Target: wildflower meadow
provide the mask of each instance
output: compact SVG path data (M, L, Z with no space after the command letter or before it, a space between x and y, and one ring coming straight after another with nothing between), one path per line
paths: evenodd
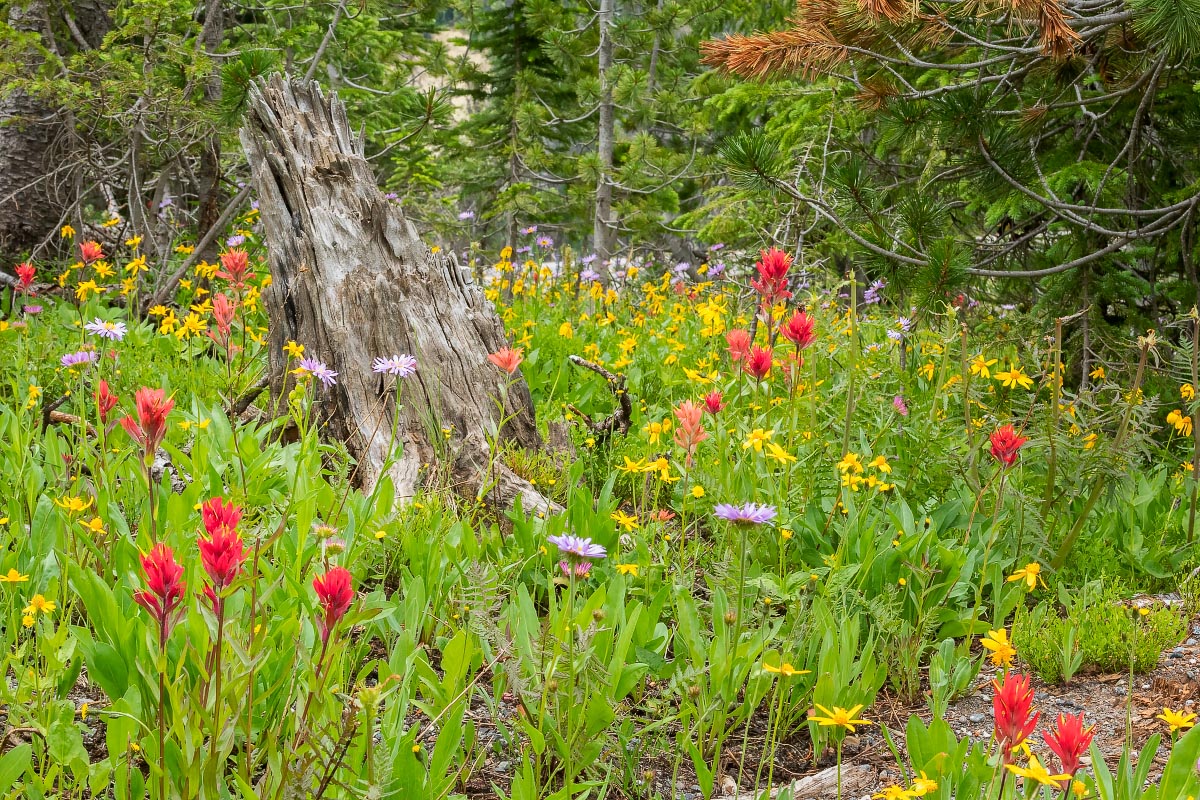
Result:
M935 306L902 307L883 286L809 276L786 251L722 252L687 272L646 259L616 261L607 286L530 230L524 259L507 246L479 268L510 342L485 366L527 380L541 423L568 431L557 450L496 454L556 504L551 513L489 509L434 474L414 498L398 502L386 481L362 492L345 449L322 435L321 409L341 381L379 381L406 403L415 377L436 369L417 353L380 353L354 376L328 368L310 342L286 342L289 395L238 402L266 368L268 322L259 297L272 285L254 209L238 221L245 242L192 269L170 303L130 314L145 287L138 241L76 243L77 262L20 264L2 325L3 584L7 719L0 782L12 797L687 797L789 795L798 776L833 771L832 794L843 794L842 773L871 755L876 785L855 787L853 797L1190 797L1200 784L1191 700L1158 711L1151 735L1135 738L1107 699L1055 716L1040 693L1105 672L1132 686L1187 636L1197 607L1193 406L1197 319L1124 342L1125 359L1095 364L1084 388L1065 384L1058 337L1027 316L960 295ZM945 715L959 699L980 691L993 707L976 733L954 731ZM632 401L626 433L595 423L619 407L620 394ZM622 377L619 385L571 364L574 355Z
M1197 0L761 0L329 0L0 0L0 800L1200 800L1200 361L1200 5Z

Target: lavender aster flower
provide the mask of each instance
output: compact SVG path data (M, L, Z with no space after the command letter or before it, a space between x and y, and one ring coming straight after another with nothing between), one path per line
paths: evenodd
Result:
M721 519L740 525L753 525L770 523L777 515L776 507L764 504L747 503L740 506L729 504L717 504L714 509L714 516Z
M320 380L326 388L331 387L337 383L336 378L338 373L330 369L323 362L311 357L306 357L299 360L295 372L302 374L310 374Z
M600 278L600 274L596 271L590 268L586 268L580 274L580 280L583 282L597 282Z
M99 355L94 351L78 351L80 352L70 353L63 356L60 363L65 368L73 368L84 365L94 363L99 360Z
M398 194L395 192L389 192L384 195L385 200L395 201L398 200Z
M907 317L902 316L898 318L898 324L900 328L904 333L910 331L912 324L912 320Z
M531 225L521 230L521 233L525 235L529 235L537 232L537 225Z
M576 559L600 559L606 557L607 553L604 547L595 543L589 538L566 535L548 537L548 541L558 547L561 553Z
M239 247L245 243L246 239L244 235L237 234L226 238L226 245L229 247Z
M417 362L413 356L404 354L384 358L380 357L375 359L372 368L376 373L393 375L400 378L405 378L416 372Z
M725 247L725 243L717 243L710 246L709 251L714 252L721 250Z
M586 255L581 258L581 263L585 265L591 264L597 260L597 256L595 253L591 253Z
M469 210L458 213L458 219L461 221L466 221L471 220L475 218L475 212Z
M27 315L35 315L39 314L43 311L43 307L40 305L24 305L23 308L23 312Z
M886 335L890 340L897 341L902 341L903 337L903 332L896 330L888 330Z
M527 254L531 252L531 246L523 246L516 249L516 254Z
M536 240L538 245L543 248L552 248L554 243L552 238L548 236L541 236Z
M711 265L708 271L708 276L714 278L724 273L726 269L726 264L722 261L717 261Z
M887 286L886 281L881 279L872 282L864 292L862 301L866 304L878 304L882 299L880 292Z
M127 332L127 325L123 322L118 322L106 321L98 318L83 326L87 332L99 337L115 341L122 341Z

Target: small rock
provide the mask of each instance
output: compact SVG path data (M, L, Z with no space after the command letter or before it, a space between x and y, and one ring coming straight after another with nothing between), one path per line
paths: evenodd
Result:
M976 724L981 723L985 721L985 715L981 714L973 714L969 716L969 721Z
M1194 637L1190 637L1184 642L1185 646L1195 646L1198 640Z
M1150 683L1143 683L1141 686L1142 690L1148 690L1152 687Z
M500 761L496 766L496 770L503 773L508 771L511 765L509 761Z
M1122 684L1116 684L1113 688L1113 693L1119 696L1124 696L1127 692L1126 687Z
M1184 655L1181 651L1175 650L1177 651L1173 651L1169 654L1169 658L1174 659L1183 659Z

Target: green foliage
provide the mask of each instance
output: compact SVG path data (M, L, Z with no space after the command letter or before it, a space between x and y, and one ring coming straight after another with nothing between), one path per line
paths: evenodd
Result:
M1179 644L1187 629L1187 620L1176 610L1169 607L1153 607L1142 613L1125 605L1122 587L1115 581L1091 583L1067 598L1065 616L1053 604L1045 600L1029 611L1018 613L1013 624L1013 642L1021 656L1043 680L1053 683L1069 681L1079 669L1103 673L1124 672L1145 672L1155 667L1162 651Z

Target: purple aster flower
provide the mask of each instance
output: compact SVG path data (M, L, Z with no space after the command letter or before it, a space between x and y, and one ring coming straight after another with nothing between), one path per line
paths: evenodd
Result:
M516 254L527 254L531 252L531 247L527 246L523 246L516 249Z
M552 248L554 243L552 238L548 236L540 236L536 241L538 245L543 248Z
M299 360L296 371L301 373L311 374L323 383L326 388L331 387L336 384L336 378L338 373L330 369L323 362L311 357L306 357Z
M709 251L714 252L721 250L725 247L725 243L717 243L710 246Z
M87 332L99 337L115 341L122 341L127 332L127 325L123 322L118 322L106 321L98 318L83 326Z
M886 281L881 279L872 282L864 292L862 301L866 304L878 304L882 299L880 292L887 286Z
M174 201L172 197L166 196L160 201L159 208L163 209L173 205Z
M606 557L606 550L603 546L596 544L589 538L579 537L571 535L549 536L548 541L558 547L560 552L575 559L600 559Z
M23 312L27 315L35 315L39 314L43 311L43 307L40 305L24 305L23 308Z
M674 266L673 271L677 274L681 274L686 272L691 269L691 265L688 261L683 261L678 263Z
M912 324L912 320L907 317L902 316L898 318L898 324L900 328L904 333L910 331Z
M253 200L250 204L251 209L256 211L259 210L259 201L257 200Z
M580 274L580 281L589 283L598 281L600 278L600 274L596 271L590 268L586 268Z
M888 330L886 335L890 340L897 341L902 341L903 337L903 332L898 330Z
M590 254L583 256L580 262L585 265L591 264L597 260L597 255L594 253L590 253Z
M521 233L525 235L529 235L537 232L537 225L531 225L521 230Z
M375 359L372 368L376 373L393 375L400 378L408 377L416 371L417 361L412 355L402 354L384 358L380 357Z
M458 219L461 221L466 221L471 220L475 218L475 212L469 210L458 213Z
M896 395L893 401L893 405L897 412L903 417L907 417L909 412L908 408L902 395Z
M740 506L729 504L717 504L714 509L714 516L721 519L740 525L753 525L770 523L777 515L776 507L764 504L747 503Z
M99 355L94 351L88 351L86 350L64 355L61 359L61 365L65 368L72 368L88 364L94 363L99 360Z
M707 273L709 277L716 277L724 273L726 266L723 261L717 261L711 265Z
M398 198L398 194L395 192L389 192L384 195L385 200L396 201Z

